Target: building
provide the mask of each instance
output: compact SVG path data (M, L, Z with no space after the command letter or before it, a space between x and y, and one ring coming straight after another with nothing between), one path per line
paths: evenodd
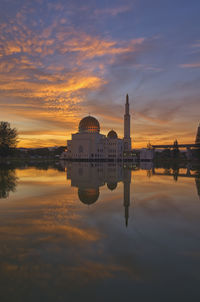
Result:
M142 148L140 151L140 161L152 161L154 158L154 149Z
M61 159L89 161L106 160L122 160L125 154L131 153L130 121L129 106L129 98L127 94L126 99L124 119L124 138L120 139L117 134L114 130L110 130L107 135L101 134L99 121L93 116L86 116L80 121L77 133L73 134L71 140L67 140L67 146L66 151L62 152Z

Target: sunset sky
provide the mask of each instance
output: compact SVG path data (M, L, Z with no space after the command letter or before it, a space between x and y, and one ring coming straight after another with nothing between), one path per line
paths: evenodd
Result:
M193 143L200 118L200 0L118 0L100 1L86 0L56 0L0 0L0 121L7 121L19 131L19 147L39 147L65 145L72 133L76 132L81 118L90 113L100 121L101 133L106 134L112 128L116 130L119 136L123 137L123 120L125 97L129 93L131 113L131 134L133 141L133 147L145 147L147 143L172 143L176 137L180 143Z

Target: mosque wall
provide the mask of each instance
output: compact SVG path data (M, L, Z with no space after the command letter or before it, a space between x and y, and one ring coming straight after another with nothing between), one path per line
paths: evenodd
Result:
M129 104L128 94L126 97L125 111L124 120L124 133L125 137L123 139L119 139L116 132L113 130L109 131L107 136L100 134L100 125L97 119L91 116L84 117L79 124L79 132L72 135L72 139L67 141L67 151L62 154L61 159L88 160L119 160L123 159L124 151L131 151L130 125Z

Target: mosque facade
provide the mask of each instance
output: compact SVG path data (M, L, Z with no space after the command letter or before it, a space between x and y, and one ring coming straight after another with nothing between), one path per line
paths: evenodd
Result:
M125 154L131 151L130 123L129 102L129 98L126 94L125 112L124 117L124 138L118 138L117 134L114 130L110 130L107 135L101 134L100 131L100 126L99 122L95 117L91 116L87 116L82 119L79 124L78 132L73 134L72 135L71 140L67 140L67 146L66 151L61 154L61 159L78 160L122 160Z

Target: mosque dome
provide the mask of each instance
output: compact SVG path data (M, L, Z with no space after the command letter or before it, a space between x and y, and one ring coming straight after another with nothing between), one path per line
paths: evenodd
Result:
M109 132L107 136L107 138L112 139L117 139L118 137L117 133L113 130L109 131Z
M111 189L111 191L116 189L117 187L117 182L112 182L114 183L109 182L111 183L107 183L107 186L110 191Z
M100 125L97 119L91 116L87 116L85 117L80 121L79 126L79 132L84 133L82 132L95 133L99 133L100 131Z
M99 188L94 188L80 189L79 187L78 192L78 194L79 198L82 203L87 204L89 205L94 203L98 200L99 194Z

